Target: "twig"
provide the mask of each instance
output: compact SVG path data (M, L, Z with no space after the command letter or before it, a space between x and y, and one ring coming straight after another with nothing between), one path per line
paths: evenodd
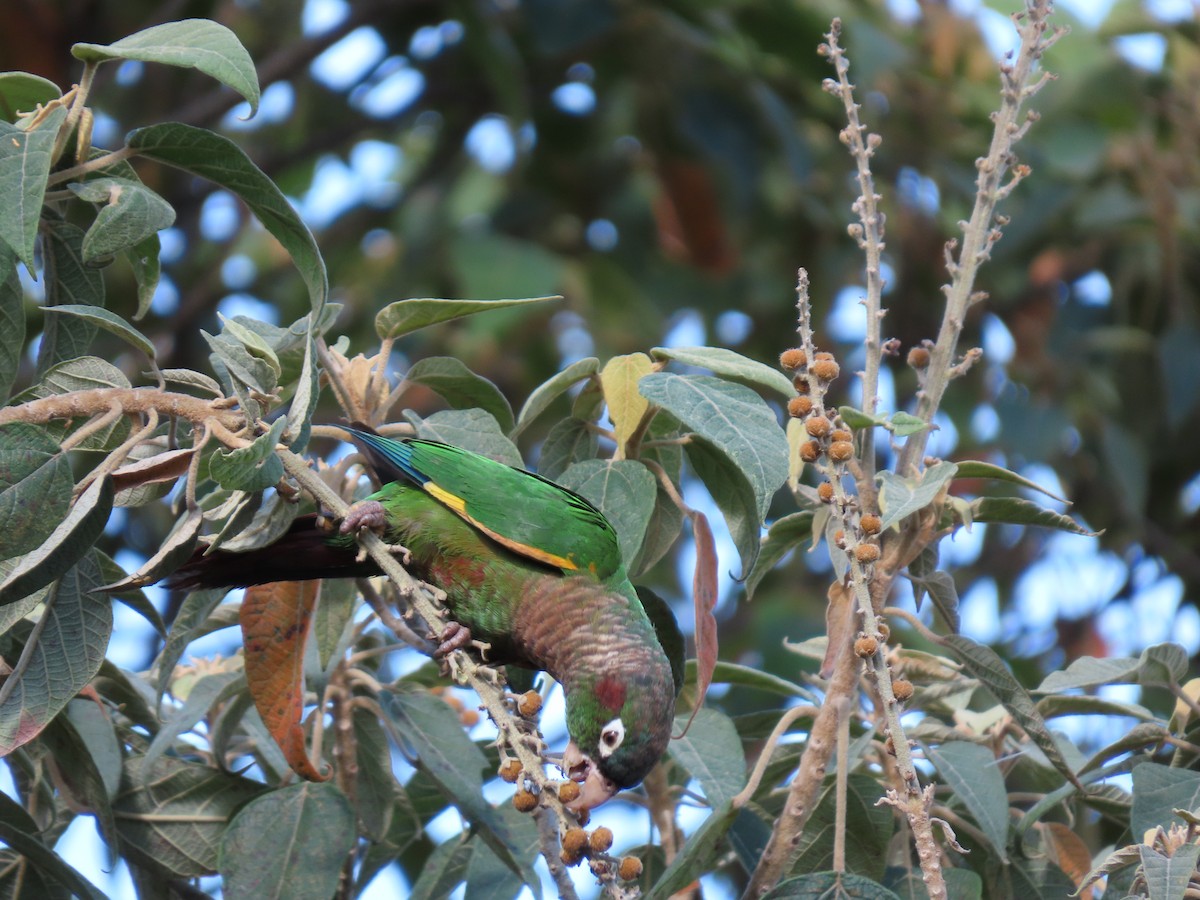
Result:
M0 408L0 425L16 421L41 424L57 419L89 418L119 405L125 413L146 413L152 409L165 416L182 418L200 426L207 420L215 421L230 431L239 432L247 426L246 417L240 412L225 408L223 400L207 400L180 393L162 391L155 388L99 388L53 395L18 405Z

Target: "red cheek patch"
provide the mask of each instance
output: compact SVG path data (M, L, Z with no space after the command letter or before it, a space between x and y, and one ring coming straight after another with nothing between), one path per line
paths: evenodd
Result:
M625 703L626 693L625 685L617 679L607 675L597 684L596 693L597 699L605 708L615 712L621 709Z

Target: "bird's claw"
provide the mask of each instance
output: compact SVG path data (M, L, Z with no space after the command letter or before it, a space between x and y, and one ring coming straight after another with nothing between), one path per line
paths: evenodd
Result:
M364 528L378 531L384 529L387 524L386 511L380 502L373 500L363 500L355 503L347 510L339 529L341 533L346 534L354 533Z
M438 636L439 644L432 655L441 660L450 655L453 651L462 649L474 643L469 628L457 622L450 621Z

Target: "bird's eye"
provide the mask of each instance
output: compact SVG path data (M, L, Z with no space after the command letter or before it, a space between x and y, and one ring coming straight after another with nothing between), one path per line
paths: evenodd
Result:
M625 728L620 718L615 718L604 726L602 730L598 749L599 755L603 758L609 757L614 751L620 747L625 735Z

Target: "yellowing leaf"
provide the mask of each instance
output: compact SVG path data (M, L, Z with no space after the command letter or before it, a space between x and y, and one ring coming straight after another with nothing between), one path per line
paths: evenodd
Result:
M611 358L600 372L600 379L610 419L613 424L620 454L624 453L625 445L634 432L649 406L649 401L639 393L638 384L642 377L652 372L653 365L649 357L642 352Z

